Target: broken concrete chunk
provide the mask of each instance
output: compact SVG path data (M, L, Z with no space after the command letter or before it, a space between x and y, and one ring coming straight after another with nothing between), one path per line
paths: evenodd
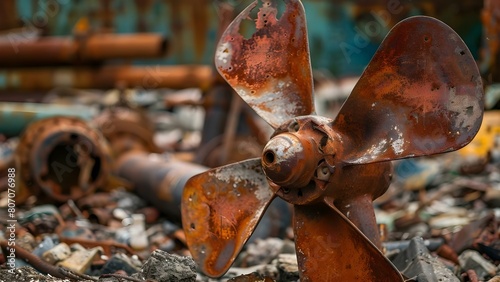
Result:
M449 269L436 258L431 256L428 249L425 245L424 240L420 237L415 237L410 242L409 247L397 255L392 262L396 267L399 270L407 277L411 278L418 282L456 281L460 281Z
M461 267L465 270L471 269L475 270L477 275L480 280L484 280L486 277L490 277L496 275L496 266L484 258L481 254L476 251L470 250L466 250L459 256L459 260Z
M142 276L146 279L151 279L163 282L192 282L196 281L196 266L194 261L189 257L184 257L168 253L160 250L155 250L144 264L141 270Z

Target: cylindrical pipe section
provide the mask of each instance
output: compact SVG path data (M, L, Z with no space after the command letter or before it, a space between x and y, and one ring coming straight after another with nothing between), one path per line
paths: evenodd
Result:
M198 165L177 160L161 155L136 152L132 152L123 156L117 161L116 172L118 176L134 184L136 193L142 198L147 200L173 221L180 222L181 218L180 206L184 187L189 178L207 170L208 168Z
M75 200L92 193L107 181L110 169L110 158L109 147L99 132L89 126L82 120L71 117L53 117L37 121L30 125L22 136L15 154L16 165L19 170L22 183L31 193L38 194L40 192L56 201L63 202L70 199Z
M167 52L168 44L166 38L159 34L147 33L128 35L106 34L97 34L84 38L76 39L68 37L43 37L32 40L27 40L20 35L18 39L15 34L10 35L10 40L0 41L0 67L40 66L59 65L63 64L96 62L111 59L151 58L164 56Z
M33 65L31 66L47 65L63 63L67 63L75 60L78 48L77 42L70 38L46 37L35 40L15 40L15 35L13 35L11 40L0 41L0 66L4 67L23 66ZM21 35L19 37L24 39Z
M160 57L166 54L168 47L167 39L158 34L138 33L140 34L128 35L104 34L95 35L90 37L85 43L85 47L81 52L81 59L84 61L98 61L119 58L151 58Z
M0 90L48 90L58 87L64 87L88 89L108 89L116 87L118 82L123 83L128 87L133 87L145 89L170 88L175 89L180 89L198 87L204 87L209 86L212 78L212 71L210 66L200 65L185 65L183 66L157 66L143 67L121 66L106 66L99 68L90 68L86 67L78 68L33 68L0 70Z

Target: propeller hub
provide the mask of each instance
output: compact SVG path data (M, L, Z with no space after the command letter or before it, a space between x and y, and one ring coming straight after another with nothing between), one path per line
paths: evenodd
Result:
M315 164L313 155L315 146L313 141L302 137L301 135L287 132L278 135L270 140L265 147L262 156L262 165L267 177L277 185L290 188L297 188L306 186L310 181L314 174Z

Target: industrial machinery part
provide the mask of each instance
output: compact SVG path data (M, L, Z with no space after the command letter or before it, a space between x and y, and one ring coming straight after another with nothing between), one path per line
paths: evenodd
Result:
M15 153L15 163L20 172L18 186L17 201L22 202L32 194L38 195L42 193L57 201L63 202L72 199L77 199L93 192L107 181L111 163L109 149L104 139L98 131L88 126L86 122L74 117L53 117L40 120L33 123L27 128L22 137Z
M89 88L108 89L116 87L117 83L122 82L126 82L126 87L135 87L145 89L168 88L180 89L194 87L205 87L211 83L213 74L210 66L198 65L188 65L184 66L165 66L143 67L121 66L105 66L98 68L85 67L79 68L17 68L0 71L0 90L49 90L56 87Z
M16 39L16 35L11 34L9 40L0 41L0 67L39 66L48 66L64 64L87 63L98 62L109 59L114 59L149 58L160 57L166 54L168 45L167 40L162 36L158 34L144 34L125 35L107 34L95 34L80 38L58 37L43 37L33 40L29 40L20 35Z
M302 3L297 0L284 0L286 8L278 20L277 2L265 0L257 15L255 33L248 40L238 33L240 25L257 5L257 1L244 10L226 30L217 48L215 63L220 73L244 100L276 130L260 157L211 170L191 178L186 185L182 201L183 225L191 253L203 272L212 277L220 277L230 266L271 202L278 196L294 205L294 233L301 281L403 281L402 276L380 251L381 245L373 208L372 201L386 191L391 179L391 160L435 154L460 149L473 138L480 126L483 112L483 86L476 64L466 45L452 29L436 19L421 16L409 18L396 25L387 35L335 120L314 115L312 80L305 18Z

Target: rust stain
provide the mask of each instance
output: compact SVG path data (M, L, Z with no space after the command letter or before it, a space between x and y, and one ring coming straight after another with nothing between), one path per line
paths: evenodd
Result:
M414 17L401 22L392 29L369 64L337 118L334 128L340 133L349 137L352 153L345 160L349 163L363 163L397 159L445 152L461 148L473 138L481 124L483 109L483 85L475 62L466 45L452 29L438 20L428 17ZM367 122L375 123L379 126L366 127Z
M270 189L261 168L260 160L258 158L211 170L194 177L189 180L184 189L182 207L183 224L187 240L193 256L205 273L212 277L217 277L223 274L230 266L257 224L267 206L275 196Z
M239 32L241 22L249 17L251 11L257 6L257 2L253 3L240 14L227 29L217 47L215 62L217 68L220 73L244 100L262 117L275 128L295 116L307 115L314 112L314 107L312 99L312 78L304 10L300 1L287 1L286 9L280 19L276 18L277 10L275 1L265 1L260 9L255 23L257 31L249 39L245 39Z

